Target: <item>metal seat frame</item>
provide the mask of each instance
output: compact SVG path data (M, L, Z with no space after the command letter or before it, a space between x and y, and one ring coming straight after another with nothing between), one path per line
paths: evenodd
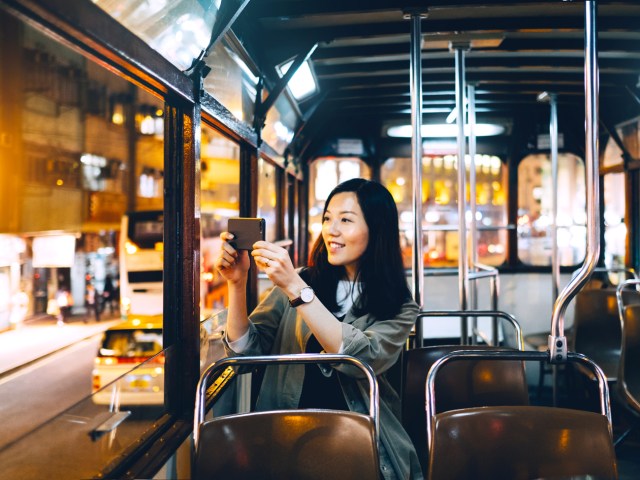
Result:
M361 475L370 476L379 474L378 452L379 418L379 397L377 380L371 367L355 357L337 354L295 354L289 355L231 357L219 360L205 370L198 383L194 419L192 462L194 478L206 478L216 472L236 478L288 478L318 479L338 473L346 479L358 480ZM357 367L369 384L369 415L340 410L300 409L252 412L218 417L205 421L207 389L212 378L229 367L238 367L279 364L296 363L348 364ZM340 455L349 450L351 454ZM234 442L236 448L228 442Z
M502 457L503 451L487 448L487 432L473 430L480 424L497 427L499 423L506 428L517 428L526 423L532 434L532 438L520 436L513 446L518 456L518 461L525 463L517 466L521 473L529 468L529 473L536 469L537 465L526 465L529 453L536 453L531 457L539 459L547 455L539 449L549 448L547 443L562 439L556 438L564 427L558 423L565 421L567 441L575 442L579 438L585 438L584 432L579 433L580 425L588 421L589 428L593 427L594 442L588 443L588 447L574 448L576 444L566 450L554 448L550 455L554 456L553 460L544 467L556 475L563 476L582 475L593 472L582 472L580 464L586 454L598 459L590 466L597 470L598 478L618 478L613 449L609 392L606 377L599 366L582 354L568 352L567 361L581 365L591 370L597 379L600 398L600 413L590 412L577 412L575 416L571 410L548 407L492 407L465 409L436 414L436 378L440 369L450 361L493 360L549 361L549 353L537 352L458 350L443 357L432 366L427 377L425 388L427 425L426 425L430 459L430 476L433 480L440 479L440 475L447 470L439 465L434 469L434 462L440 461L437 457L436 433L437 421L444 419L445 430L452 428L456 431L438 432L438 438L452 439L466 446L465 459L474 458L473 451L493 456L483 463L484 467L490 469L508 462L509 458ZM484 470L482 478L504 478L504 470L488 473ZM505 441L498 430L491 433L497 444ZM545 424L546 412L553 412L553 425ZM454 478L445 473L443 478ZM585 452L585 448L598 450ZM572 437L574 427L576 436ZM432 476L434 471L441 472ZM491 418L497 419L492 424Z

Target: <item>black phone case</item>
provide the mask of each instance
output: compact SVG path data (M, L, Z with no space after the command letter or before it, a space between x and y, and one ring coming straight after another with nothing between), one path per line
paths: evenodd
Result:
M257 241L265 239L265 220L261 218L232 217L234 218L229 218L228 223L227 231L233 234L234 236L232 243L237 250L251 250L253 244Z

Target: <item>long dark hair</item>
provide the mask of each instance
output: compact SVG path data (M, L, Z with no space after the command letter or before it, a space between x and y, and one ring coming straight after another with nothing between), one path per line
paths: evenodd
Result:
M332 198L338 193L349 192L355 193L369 231L368 244L359 262L357 275L355 280L361 282L361 293L354 312L359 315L367 313L383 319L393 316L399 312L402 305L411 295L408 288L402 261L399 236L398 211L393 197L385 187L378 183L360 178L355 178L344 182L335 187L329 195L324 206L323 217ZM339 280L346 278L345 267L331 265L328 261L328 253L321 235L315 243L310 256L309 267L303 271L303 278L310 283L319 298L330 311L335 312L339 310L336 300L336 291Z

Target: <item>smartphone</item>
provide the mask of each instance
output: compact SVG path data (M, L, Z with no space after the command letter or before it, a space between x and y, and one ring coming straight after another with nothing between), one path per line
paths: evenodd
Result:
M251 250L254 243L260 240L265 240L265 218L256 218L234 217L228 219L227 231L233 234L234 238L232 242L229 242L238 250Z

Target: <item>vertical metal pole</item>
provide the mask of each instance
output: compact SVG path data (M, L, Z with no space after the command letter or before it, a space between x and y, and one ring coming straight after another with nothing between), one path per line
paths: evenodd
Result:
M411 142L412 160L413 195L414 243L412 262L412 282L414 299L421 309L423 305L424 274L423 255L422 192L422 158L423 154L422 135L422 77L421 54L421 21L423 17L415 12L411 17L410 75L411 116L412 126L412 138ZM422 325L419 320L416 325L416 337L418 345L422 345Z
M555 303L558 296L560 281L560 270L558 246L558 240L557 236L558 232L557 218L558 212L558 134L557 111L557 98L556 94L550 94L550 136L551 158L552 188L552 223L551 227L552 241L552 303Z
M478 242L476 211L477 213L476 194L476 173L475 164L476 148L475 125L476 121L475 114L475 85L467 85L468 114L469 158L470 163L469 172L470 206L471 219L469 237L470 235L470 256L469 258L471 271L476 272L476 266L478 262L477 246ZM469 297L471 310L478 310L478 278L474 278L470 283ZM478 327L478 318L474 316L471 320L472 326L472 332L471 343L476 345L476 334Z
M597 55L597 37L596 18L597 4L595 0L585 0L585 124L586 130L585 153L586 175L587 236L585 261L577 274L560 293L555 305L552 318L551 333L549 340L550 361L555 362L566 361L567 355L566 339L564 335L564 314L571 300L579 290L588 280L598 261L600 247L598 242L600 229L599 218L599 209L598 134L598 108L599 74Z
M476 135L475 130L476 122L475 99L475 85L468 85L467 89L468 95L468 133L470 168L469 178L470 190L470 210L472 218L470 225L470 267L473 269L478 262L478 253L477 249L478 241L477 222L476 215L477 211L476 190L476 166L475 162L476 150ZM473 298L477 293L477 289L472 288L470 292L472 309L478 309L477 298Z
M468 310L468 268L467 245L466 212L466 180L465 157L466 152L464 94L465 73L464 66L464 50L460 47L455 47L455 88L457 115L458 175L458 202L459 224L459 257L458 262L460 310L464 311ZM465 316L461 321L462 331L462 344L468 344L468 320Z

